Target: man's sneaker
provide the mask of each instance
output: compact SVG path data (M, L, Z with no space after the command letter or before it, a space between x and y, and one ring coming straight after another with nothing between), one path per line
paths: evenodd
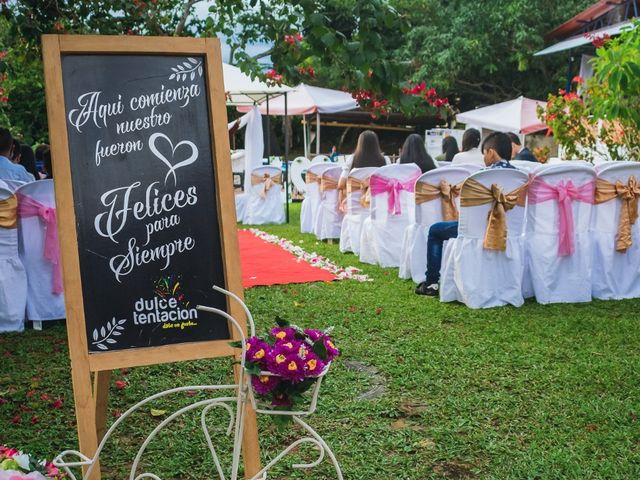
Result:
M415 293L419 295L434 296L439 296L439 284L435 283L427 285L427 282L422 282L415 288Z

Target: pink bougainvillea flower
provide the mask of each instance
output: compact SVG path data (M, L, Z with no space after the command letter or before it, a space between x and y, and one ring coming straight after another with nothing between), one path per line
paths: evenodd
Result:
M573 77L572 82L573 83L582 84L584 83L584 79L581 76L577 75Z
M127 382L123 380L116 380L115 382L115 386L118 390L122 390L126 388L127 386Z
M62 408L64 403L64 399L63 397L59 397L59 398L52 402L51 405L54 409L60 409Z

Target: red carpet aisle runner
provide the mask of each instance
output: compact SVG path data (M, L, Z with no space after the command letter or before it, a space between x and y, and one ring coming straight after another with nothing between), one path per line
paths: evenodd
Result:
M321 268L313 267L305 261L286 251L279 246L268 242L257 237L248 230L238 230L243 287L247 288L255 286L264 286L278 284L301 283L335 280L337 277L328 271Z

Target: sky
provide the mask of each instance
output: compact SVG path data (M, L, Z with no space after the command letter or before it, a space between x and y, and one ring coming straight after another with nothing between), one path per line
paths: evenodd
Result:
M194 14L201 18L206 18L208 14L208 10L211 5L215 4L215 1L211 0L207 0L199 2L194 5ZM221 42L221 50L223 62L229 63L230 47L226 44L225 37L221 36L220 38ZM257 54L267 49L268 45L264 43L257 43L259 44L252 45L247 48L247 53L251 55ZM265 57L259 62L270 65L271 63L270 57Z

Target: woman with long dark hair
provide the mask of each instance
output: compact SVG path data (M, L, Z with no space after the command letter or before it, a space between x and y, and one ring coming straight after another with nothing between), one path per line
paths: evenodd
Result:
M29 145L22 144L20 149L21 155L20 163L27 171L33 175L36 180L40 179L38 171L36 167L35 157L34 153L32 149Z
M381 167L387 164L380 147L377 135L372 130L365 130L360 135L354 152L350 159L345 164L339 183L339 188L342 189L346 188L346 180L349 172L353 169L367 167Z
M442 161L451 162L456 154L459 153L459 147L456 139L452 136L448 136L443 139L442 144L442 154L437 156L436 159L438 161Z
M403 145L400 157L399 162L407 164L412 163L416 164L421 169L422 173L435 169L436 165L434 161L427 152L422 137L417 134L412 134L407 137Z

